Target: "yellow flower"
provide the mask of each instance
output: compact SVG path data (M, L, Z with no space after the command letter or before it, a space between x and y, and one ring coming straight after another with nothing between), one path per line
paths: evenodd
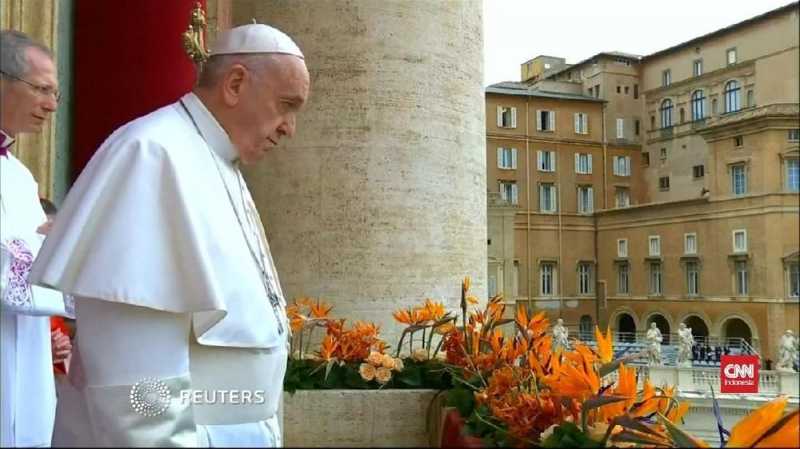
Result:
M725 447L750 447L763 437L765 433L773 427L782 417L787 401L787 397L780 397L765 404L742 419L732 428L730 438Z
M469 291L471 281L469 276L465 277L462 283L462 292L466 292Z
M424 361L428 359L427 350L426 350L422 348L417 348L419 349L414 350L411 356L412 359L418 362L420 362Z
M376 370L374 366L368 363L362 363L359 368L359 373L364 380L369 381L373 380L376 375Z
M382 366L383 362L384 355L378 352L373 351L372 350L366 360L368 362L372 365L376 367Z
M612 338L610 328L607 328L605 336L596 325L595 333L597 345L597 351L599 356L602 363L607 363L611 362L613 355L613 351Z
M382 367L376 369L375 378L380 384L385 384L391 380L392 373L390 369Z
M388 354L384 354L382 360L382 364L381 362L382 367L386 368L390 370L394 368L395 364L395 362L393 358L389 355Z
M394 370L398 372L401 372L404 368L404 364L401 358L395 358L394 361Z

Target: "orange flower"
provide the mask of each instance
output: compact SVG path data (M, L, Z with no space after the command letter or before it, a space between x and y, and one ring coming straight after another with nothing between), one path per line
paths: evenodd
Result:
M613 358L613 348L612 339L610 329L611 328L607 328L605 337L596 325L595 333L597 345L597 352L599 356L602 363L610 363Z
M731 434L726 447L750 447L754 444L772 427L780 420L783 414L787 401L787 397L780 397L765 404L749 414L738 422L731 430ZM788 429L774 439L778 440L790 433L792 429ZM795 439L793 444L798 443Z
M755 447L798 447L800 440L800 410L795 410L789 418L777 429L772 433L764 437L756 443Z
M334 354L339 345L335 340L332 335L326 335L321 345L321 350L320 348L319 355L320 359L325 361L329 361L335 358Z
M423 308L425 316L428 320L439 321L445 314L445 308L443 303L435 302L429 298L425 300Z
M469 290L471 281L469 276L466 276L463 281L462 284L462 292L466 294Z
M327 317L328 313L329 313L333 306L326 303L322 301L319 301L315 304L310 304L310 313L311 317L316 318L323 318Z
M681 402L678 406L673 408L667 415L666 418L675 424L685 416L689 409L689 402Z

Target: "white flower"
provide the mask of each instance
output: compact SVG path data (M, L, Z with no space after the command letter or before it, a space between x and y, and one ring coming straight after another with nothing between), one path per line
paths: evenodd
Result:
M419 363L428 359L427 350L423 348L418 348L412 353L411 358Z

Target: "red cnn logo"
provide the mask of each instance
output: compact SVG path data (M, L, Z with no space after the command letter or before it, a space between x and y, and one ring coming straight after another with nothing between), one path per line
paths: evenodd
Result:
M720 391L723 393L757 393L759 385L759 366L760 364L758 356L750 355L723 355L721 358L720 373Z

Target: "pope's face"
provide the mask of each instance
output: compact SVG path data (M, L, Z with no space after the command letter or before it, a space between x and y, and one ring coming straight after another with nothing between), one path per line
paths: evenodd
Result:
M14 135L21 133L33 133L42 131L45 122L48 118L57 108L57 101L54 94L44 94L34 86L53 91L58 89L57 73L55 65L50 57L39 49L29 47L26 51L28 67L27 73L20 77L23 81L4 76L2 78L2 123L2 129L8 133Z
M281 139L293 137L296 127L296 116L308 98L310 82L308 72L302 59L291 55L275 55L275 65L263 75L248 70L246 91L237 107L237 118L230 131L231 138L238 151L241 162L245 164L252 164L262 159L267 151L278 145Z

